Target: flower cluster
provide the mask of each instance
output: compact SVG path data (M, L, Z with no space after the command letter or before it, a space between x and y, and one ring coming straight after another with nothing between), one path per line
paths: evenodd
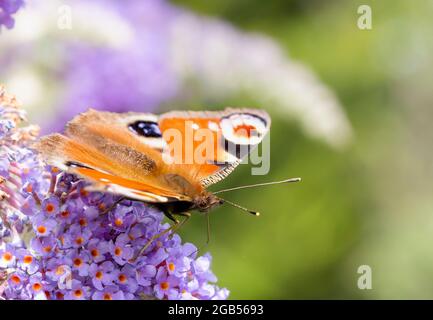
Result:
M179 235L164 231L170 226L163 223L163 213L136 201L123 200L118 196L86 190L86 183L74 176L44 165L30 147L38 132L34 127L17 128L17 123L23 119L23 113L16 105L14 99L6 96L0 87L0 247L0 298L8 299L226 299L229 291L215 286L216 278L210 269L211 258L209 254L197 257L197 247L188 243L182 244ZM153 242L148 240L159 234Z
M0 0L0 30L2 25L9 29L13 28L14 24L14 20L12 16L14 14L24 5L24 1L22 0Z

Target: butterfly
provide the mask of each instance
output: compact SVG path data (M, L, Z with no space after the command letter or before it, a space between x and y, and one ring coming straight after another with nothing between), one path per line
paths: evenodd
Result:
M98 111L91 109L77 116L66 125L64 134L55 133L41 138L35 146L49 164L81 177L90 182L93 190L109 192L128 198L150 203L159 208L173 221L177 221L172 214L184 214L191 210L205 212L228 201L222 199L206 189L211 185L226 178L263 139L268 132L271 124L270 116L264 110L250 109L235 109L229 108L222 111L206 111L202 112L182 111L172 111L158 116L150 113L118 113ZM200 160L190 155L199 155ZM203 138L207 138L206 142L202 143ZM197 139L198 134L202 139Z

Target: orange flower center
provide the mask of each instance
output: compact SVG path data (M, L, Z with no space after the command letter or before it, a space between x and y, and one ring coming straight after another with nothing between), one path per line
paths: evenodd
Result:
M31 193L33 190L33 188L31 184L28 184L25 190L29 193Z
M10 252L5 252L2 257L3 259L4 260L8 262L12 260L13 256Z
M32 286L33 290L36 291L40 291L42 289L42 285L39 283L34 283Z
M116 247L114 251L114 252L116 256L120 256L122 253L122 249L120 247Z
M119 218L117 218L114 222L116 226L122 226L123 224L123 220Z
M111 294L107 293L105 293L103 297L105 301L106 300L112 300L112 298Z
M102 279L103 275L103 273L101 271L97 271L95 275L97 279L100 279L98 280Z
M64 267L62 266L58 266L56 269L56 275L62 275L65 271Z
M44 252L48 253L51 252L52 248L51 246L47 246L43 248Z
M48 213L53 213L55 209L55 207L52 203L48 203L45 208Z
M14 284L18 284L22 281L21 280L17 275L12 275L14 276L10 276L12 277L10 278L12 282L16 283Z
M56 297L59 301L60 300L64 298L64 294L60 292L58 292L56 293Z
M66 210L61 212L61 217L63 218L67 218L69 215L70 214L69 211Z
M83 291L80 289L78 289L74 291L74 296L78 298L79 298L83 295Z
M29 255L27 255L23 257L23 261L25 264L29 264L32 263L33 259L33 257Z
M87 220L84 218L80 218L79 222L80 226L85 227L83 226L87 226Z
M161 282L160 286L162 290L167 290L169 287L169 283L167 282Z
M45 226L42 225L37 227L37 231L41 234L45 234L47 230Z
M168 269L173 272L175 270L175 266L174 263L169 263L168 265Z
M94 248L96 249L92 249L91 251L91 255L94 257L98 257L99 256L99 252L98 249Z
M48 291L44 291L46 297L49 301L51 298L51 293Z
M120 274L118 277L119 282L124 283L127 281L127 276L123 274Z
M73 260L73 262L76 267L80 267L81 266L83 262L82 259L78 258L77 258Z
M81 237L77 237L75 241L77 245L82 245L84 241L85 240Z

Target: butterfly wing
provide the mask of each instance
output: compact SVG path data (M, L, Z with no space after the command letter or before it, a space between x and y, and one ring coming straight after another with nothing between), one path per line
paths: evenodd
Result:
M227 109L221 112L168 112L159 117L152 114L140 113L115 113L90 110L76 117L67 124L65 135L55 134L42 138L35 147L46 157L48 163L93 181L95 189L108 191L144 201L153 202L192 201L193 195L199 193L207 186L223 179L233 170L252 149L258 145L269 130L270 120L266 112L252 109Z
M188 166L191 173L206 187L223 179L233 171L236 167L263 139L269 130L271 122L268 114L264 110L248 109L228 109L218 112L184 112L174 111L163 114L159 119L158 124L164 138L164 143L170 150L170 155L176 163ZM176 146L181 146L181 151L176 151ZM176 137L180 133L181 138Z
M57 134L44 137L34 146L46 157L47 162L62 169L79 175L92 181L94 189L107 191L124 195L131 198L149 202L191 201L190 197L176 185L171 184L169 179L164 179L166 172L159 167L162 166L161 153L153 147L144 144L120 124L112 119L118 114L100 113L92 110L77 117L68 124L65 136Z

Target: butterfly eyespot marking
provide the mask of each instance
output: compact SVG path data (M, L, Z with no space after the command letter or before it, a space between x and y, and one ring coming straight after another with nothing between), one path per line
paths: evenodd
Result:
M140 136L147 137L155 138L159 138L163 136L162 135L159 127L157 123L152 121L147 121L139 120L129 124L128 128L132 131Z
M230 142L239 145L255 145L261 142L262 138L267 131L267 125L266 120L259 116L254 114L246 113L233 113L221 119L221 126L222 132L225 138Z
M242 124L233 128L233 133L238 136L241 137L251 138L253 136L259 136L259 134L256 129L256 127L252 125Z

